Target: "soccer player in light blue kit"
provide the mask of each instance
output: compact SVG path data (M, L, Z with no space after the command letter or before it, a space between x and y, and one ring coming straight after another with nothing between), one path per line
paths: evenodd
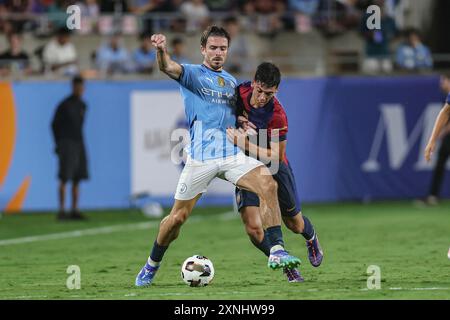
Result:
M135 281L136 286L146 286L151 284L162 260L164 254L171 242L177 238L182 225L189 216L197 201L213 179L217 177L229 181L240 188L256 193L260 198L263 210L261 218L271 246L268 264L271 269L296 268L300 263L299 259L289 254L284 248L281 227L281 217L277 194L277 185L267 167L261 162L244 154L227 139L226 129L235 126L236 79L222 68L226 58L230 40L228 33L222 27L210 26L204 32L201 39L201 52L204 58L202 65L179 64L172 60L167 52L166 37L161 34L154 34L151 39L156 48L159 68L171 78L179 82L185 106L185 112L189 126L191 142L187 149L188 157L186 164L180 176L175 196L175 202L169 215L161 221L159 231L148 260L138 274Z

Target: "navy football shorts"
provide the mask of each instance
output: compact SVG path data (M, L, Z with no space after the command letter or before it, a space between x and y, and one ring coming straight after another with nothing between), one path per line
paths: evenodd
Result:
M282 217L283 216L293 217L301 211L301 206L298 198L296 185L293 173L290 164L281 163L278 172L273 177L278 184L278 199ZM235 189L235 197L239 212L243 207L250 206L254 206L259 207L259 198L255 193L237 188Z

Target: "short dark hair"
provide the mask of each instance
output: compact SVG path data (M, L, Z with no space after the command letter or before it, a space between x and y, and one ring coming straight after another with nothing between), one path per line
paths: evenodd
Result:
M151 34L145 31L139 34L139 40L142 41L148 38L151 38Z
M183 44L184 43L183 39L179 37L174 37L176 38L173 38L171 42L172 46L175 46L179 44Z
M212 36L223 37L227 39L228 41L228 47L230 44L230 37L228 33L224 28L214 25L212 25L207 28L203 33L201 39L201 46L205 48L208 38Z
M55 33L56 33L57 36L70 36L72 34L71 30L70 30L66 27L61 27L57 29Z
M77 75L75 76L74 76L72 80L72 84L73 86L82 84L84 83L84 79L81 75Z
M415 35L419 37L420 39L421 37L421 32L417 29L412 27L405 30L405 36L409 38L411 35Z
M275 64L268 62L263 62L258 66L255 74L254 79L255 82L259 82L265 86L268 87L274 87L272 86L278 87L280 83L281 79L281 74L279 69Z
M223 21L224 24L226 25L233 24L237 24L239 23L237 18L233 16L230 16L226 17Z

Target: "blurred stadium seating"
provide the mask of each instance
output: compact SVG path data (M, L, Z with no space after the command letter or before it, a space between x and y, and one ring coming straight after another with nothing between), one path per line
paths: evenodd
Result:
M72 40L77 50L79 69L92 78L105 76L96 72L92 57L94 53L111 34L120 32L125 46L130 52L139 46L139 35L143 32L164 32L170 38L182 36L186 41L188 55L191 62L200 62L198 52L200 28L207 23L223 24L224 19L231 16L236 17L241 26L240 36L244 37L250 49L242 60L243 65L255 66L259 61L268 60L278 64L285 75L302 75L353 74L362 72L362 63L365 57L364 40L361 33L361 23L367 6L381 1L367 0L321 0L305 2L317 2L317 9L311 12L298 7L304 0L291 0L267 1L263 0L231 1L221 10L217 10L217 1L198 1L208 8L208 19L199 21L197 28L186 29L186 21L191 18L179 8L185 1L166 0L161 7L149 11L141 12L123 1L0 1L0 8L0 37L0 47L2 52L8 47L6 36L12 30L18 29L24 33L24 49L31 58L31 66L35 72L26 76L41 77L38 50L47 43L56 29L64 24L68 16L65 8L74 4L82 7L81 30L75 31ZM409 0L385 0L386 13L395 20L398 30L397 35L389 45L392 53L402 40L400 31L410 27L422 30L430 30L432 13L435 5L439 0L431 1ZM434 61L450 62L450 54L432 49ZM117 78L135 78L136 74L113 75ZM15 78L25 76L19 72L8 76ZM98 9L87 11L88 3ZM239 70L244 75L249 75L249 70ZM156 78L161 76L156 72L149 76ZM54 78L59 76L46 74L46 78ZM425 34L425 40L431 38Z

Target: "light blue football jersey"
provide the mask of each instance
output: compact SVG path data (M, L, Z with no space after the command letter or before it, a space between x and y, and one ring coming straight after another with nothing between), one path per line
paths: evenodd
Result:
M236 79L225 71L214 71L208 68L204 65L182 64L183 70L179 80L181 93L184 101L185 109L185 113L189 127L191 142L186 148L186 152L194 159L200 161L212 159L222 158L234 155L238 152L238 148L227 139L225 130L229 127L235 127L236 119L235 113L236 95L235 89L237 84Z

